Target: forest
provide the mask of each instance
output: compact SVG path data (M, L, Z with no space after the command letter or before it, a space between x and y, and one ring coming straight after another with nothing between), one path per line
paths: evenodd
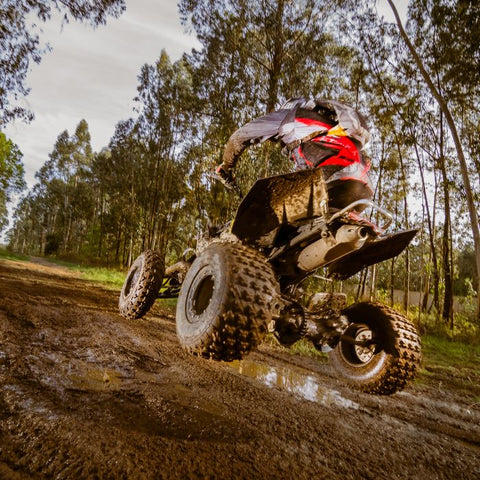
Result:
M478 216L480 176L480 4L475 0L410 0L407 21L401 19L392 0L383 3L396 20L388 23L373 0L325 2L314 0L179 0L178 9L184 28L197 36L202 48L188 52L174 63L164 49L154 64L144 64L139 73L132 118L118 122L109 144L96 153L91 148L88 119L81 120L74 132L62 131L36 175L36 185L26 191L20 149L0 131L0 228L7 229L7 203L21 192L7 235L10 249L20 253L61 257L114 268L127 268L144 249L159 250L169 264L177 260L187 247L193 247L198 234L209 226L224 223L232 217L240 200L209 176L220 162L225 144L234 131L249 120L278 108L287 98L299 96L340 100L353 106L366 116L373 137L367 150L372 166L376 202L394 214L393 230L417 227L421 230L408 250L398 258L364 270L349 281L352 291L393 302L393 290L422 292L417 311L433 314L446 328L479 334L480 240ZM0 88L0 127L16 117L30 117L8 99L24 95L25 61L40 61L32 37L14 63L1 52L3 84ZM246 150L236 172L243 192L258 178L291 171L292 165L277 145L268 143ZM71 8L68 14L101 24L107 15L120 16L124 2L109 0L96 12L79 12ZM454 315L454 295L471 299L469 311ZM0 32L2 46L9 45L6 32ZM35 13L48 19L48 11L39 7ZM40 5L79 2L36 2ZM412 304L405 293L404 308Z

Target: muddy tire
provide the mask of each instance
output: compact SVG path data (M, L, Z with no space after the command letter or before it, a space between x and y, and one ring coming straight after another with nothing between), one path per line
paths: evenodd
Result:
M330 362L334 367L349 383L363 391L374 394L387 395L392 394L402 389L414 376L421 360L421 344L415 326L405 317L389 307L380 304L360 303L347 308L342 312L351 323L345 334L358 341L366 340L372 343L368 346L359 346L342 339L337 346L330 354Z
M263 256L252 248L237 244L215 243L203 251L192 264L182 285L177 305L176 316L177 335L182 346L189 352L218 360L230 361L242 358L260 343L267 332L267 328L272 319L272 314L278 307L278 286L271 267Z
M119 310L121 315L129 319L138 319L145 315L152 306L157 297L162 281L164 269L164 265L163 260L158 253L152 250L145 250L135 261L132 265L127 275L120 294L119 303Z

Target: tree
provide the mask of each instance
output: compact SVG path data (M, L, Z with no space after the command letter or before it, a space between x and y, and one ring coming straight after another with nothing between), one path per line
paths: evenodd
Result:
M11 195L15 193L19 193L25 188L24 173L24 169L22 161L22 154L16 145L0 131L0 232L8 224L7 215L7 204L11 199Z
M92 156L88 126L84 119L77 126L75 134L70 137L66 130L59 135L49 158L36 174L38 182L17 209L15 226L10 233L11 241L17 245L22 245L22 249L29 249L38 253L44 253L49 239L51 245L56 244L57 248L49 253L79 253L85 241L88 227L92 222L95 194L92 188L90 175ZM30 236L26 239L20 238L26 231ZM21 223L28 225L28 229L21 225Z
M395 6L392 0L387 0L394 14L400 34L408 48L418 70L436 101L445 118L447 124L455 147L459 163L470 218L475 250L477 272L480 272L480 233L479 222L472 188L469 173L467 161L463 148L454 117L445 97L436 85L432 76L427 70L426 63L422 60L404 28ZM480 316L480 279L478 286L477 315ZM473 8L469 13L473 19L476 13L478 22L478 2L477 9ZM463 0L458 0L459 5L470 3ZM478 34L474 38L478 38Z
M63 16L63 21L67 23L72 20L89 22L94 28L98 25L105 24L108 16L118 17L125 9L125 0L3 0L0 6L0 127L15 118L32 119L32 114L23 108L15 105L18 98L27 95L29 91L25 84L30 62L40 63L41 59L47 48L41 45L38 33L39 29L34 20L34 16L41 22L47 22L55 11Z

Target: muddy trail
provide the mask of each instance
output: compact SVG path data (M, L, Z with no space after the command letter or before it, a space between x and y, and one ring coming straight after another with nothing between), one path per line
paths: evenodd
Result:
M378 397L351 390L337 378L326 360L295 355L269 342L242 362L220 363L193 357L182 351L175 336L174 310L157 303L145 319L130 322L117 315L117 293L83 280L62 269L40 264L0 260L0 479L164 479L215 478L224 479L480 479L480 407L447 375L434 384L419 381L391 397ZM473 383L474 395L480 395L477 377Z

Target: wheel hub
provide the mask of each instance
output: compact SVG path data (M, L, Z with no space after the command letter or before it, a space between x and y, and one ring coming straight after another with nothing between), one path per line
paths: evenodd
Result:
M196 315L201 315L208 307L212 298L215 284L213 276L209 275L203 278L195 291L192 303L193 310Z
M361 327L357 332L355 336L355 342L363 343L366 345L362 345L356 344L354 347L355 353L359 360L363 363L368 363L371 359L373 357L375 348L373 344L371 344L372 336L372 331L366 327Z
M141 271L141 269L140 268L136 268L136 269L132 271L127 281L127 284L125 288L125 293L128 297L132 289L137 283L139 279Z

